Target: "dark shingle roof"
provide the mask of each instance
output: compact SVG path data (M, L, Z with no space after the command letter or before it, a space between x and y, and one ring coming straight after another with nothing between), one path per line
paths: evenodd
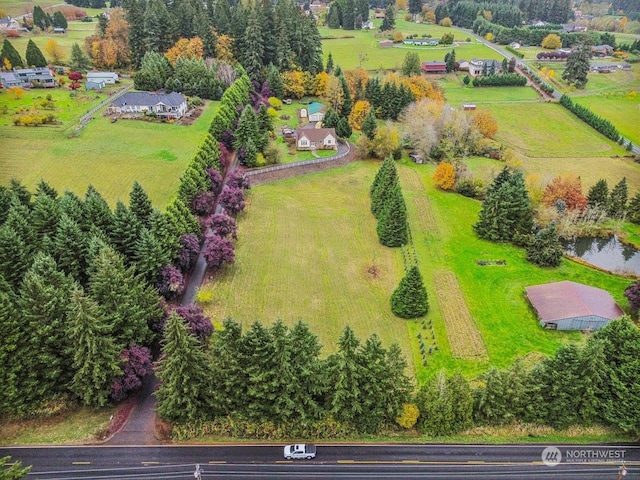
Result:
M119 107L126 105L132 105L151 106L160 103L170 106L179 106L186 100L183 96L177 92L165 93L137 92L129 92L116 99L112 104Z
M593 315L609 319L619 318L624 313L607 291L601 289L570 281L557 282L527 287L525 289L528 297L542 322L553 322L559 320Z

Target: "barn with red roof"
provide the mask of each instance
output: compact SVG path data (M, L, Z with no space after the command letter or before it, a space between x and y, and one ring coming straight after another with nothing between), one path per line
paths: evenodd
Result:
M612 320L621 317L624 313L607 291L586 285L570 281L557 282L525 287L526 294L531 304L536 312L543 327L548 329L594 331L604 327Z

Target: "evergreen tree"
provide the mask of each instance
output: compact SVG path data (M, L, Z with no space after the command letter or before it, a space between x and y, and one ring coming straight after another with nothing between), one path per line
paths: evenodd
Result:
M377 219L381 218L386 199L390 193L398 184L398 176L394 161L391 157L387 157L383 162L375 178L370 190L371 200L371 210L373 214Z
M341 82L344 95L343 102L341 107L340 116L346 118L348 118L351 113L353 105L350 89L346 80L344 76L340 75L342 76L338 77Z
M73 283L65 274L60 271L52 257L39 252L34 259L32 266L25 275L19 294L19 314L21 318L21 337L17 351L22 353L21 359L20 388L25 403L36 409L41 403L65 392L69 386L72 376L71 363L72 365L73 346L68 336L67 314L69 309L69 300Z
M456 69L456 56L455 49L452 50L452 51L445 56L446 68L447 73L454 72Z
M272 91L274 96L278 98L282 99L284 95L283 90L282 78L278 69L274 64L270 64L267 70L266 83L267 87Z
M258 119L251 105L247 105L243 110L238 122L237 128L234 133L235 140L234 141L234 146L237 150L246 145L249 140L257 137L259 132L258 127Z
M361 386L364 374L359 354L360 343L351 328L346 326L338 341L338 352L328 357L329 385L332 385L332 391L329 398L328 409L336 420L357 425L361 417L368 415L363 406L364 393Z
M153 209L151 202L146 192L140 184L136 181L135 181L129 196L129 204L131 212L143 227L150 227L151 216Z
M365 119L361 127L362 132L369 140L373 140L376 134L377 130L377 124L374 112L371 109L365 118Z
M529 234L533 224L533 216L529 199L521 172L517 171L512 173L506 168L498 175L489 189L483 202L478 222L474 225L474 229L480 238L495 241L510 241L519 236Z
M0 371L0 383L3 387L3 394L0 398L0 415L16 414L21 408L21 397L19 389L19 373L21 361L17 352L19 344L21 323L17 313L16 304L17 298L9 284L0 275L0 330L4 333L0 337Z
M632 199L629 204L627 211L627 217L629 221L636 224L640 224L640 192L638 192Z
M56 10L53 15L53 26L57 28L64 28L64 29L68 28L68 23L65 16L64 15L60 10Z
M562 74L562 78L570 85L575 85L576 88L581 89L585 88L588 81L588 74L590 66L590 45L581 42L579 45L575 46L567 58L566 67Z
M253 80L262 80L263 58L265 54L265 38L269 37L263 34L262 23L262 19L258 20L258 14L255 8L250 8L248 14L247 21L247 25L241 40L242 45L238 58L249 76Z
M22 462L18 461L12 462L10 456L0 457L0 473L2 474L2 478L8 480L18 480L28 475L32 467L31 466L25 467L22 466ZM9 468L4 468L7 464Z
M146 2L143 0L122 0L122 6L126 13L125 17L130 27L128 30L128 39L131 56L131 63L134 68L139 68L146 50L145 45L144 11Z
M216 387L213 392L215 400L212 413L222 416L238 412L242 412L246 405L248 382L248 376L245 365L241 324L228 317L224 322L222 330L216 330L211 338L210 354L213 369L212 376L212 384Z
M336 127L336 135L340 138L344 139L348 139L352 134L352 129L346 117L341 117Z
M588 205L595 208L606 209L609 199L609 191L607 182L605 179L601 179L589 189L587 197Z
M33 25L44 31L51 25L51 18L39 5L35 5L33 11Z
M105 235L109 237L111 235L114 225L114 220L112 212L107 203L98 191L91 185L89 185L85 197L84 206L86 214L86 221L88 225L92 225L101 231Z
M610 423L626 432L636 435L640 432L640 384L636 381L640 373L640 330L627 316L610 323L594 335L594 341L601 342L604 359L600 366L602 370L603 384L601 397L603 417Z
M69 339L73 345L73 364L74 374L70 389L81 401L84 405L96 407L103 407L107 402L113 380L122 373L119 364L119 356L120 352L114 344L113 339L110 335L110 326L102 315L97 304L92 300L85 296L81 289L75 287L70 296L70 303L68 317L68 331Z
M67 215L63 214L60 219L55 233L53 237L53 255L59 268L71 277L82 284L86 282L86 274L88 247L86 233L82 231L79 225Z
M124 257L129 265L134 264L136 257L136 243L140 235L142 227L139 221L132 211L120 201L118 201L113 216L113 225L111 233L111 241L116 248Z
M33 256L33 245L26 242L12 226L4 224L0 229L0 275L16 290L20 287L25 273L30 267Z
M189 333L186 325L180 316L175 313L171 313L165 327L163 341L163 355L159 363L157 375L162 381L156 393L158 404L157 410L160 417L174 423L182 423L191 422L207 417L208 412L215 407L212 401L212 368L197 339Z
M72 45L72 48L69 66L70 66L71 70L79 72L85 71L89 68L91 64L90 60L87 56L81 49L77 42Z
M343 30L354 30L355 26L356 14L354 0L341 0L341 10L342 24Z
M325 72L329 74L332 74L334 67L334 63L333 59L332 54L330 51L327 58L326 68L325 66Z
M516 362L511 368L502 370L493 367L480 377L477 388L473 390L474 404L474 419L477 423L496 426L510 423L520 418L521 413L520 407L526 400L524 396L524 374L520 363Z
M340 116L338 115L336 111L331 108L328 108L323 119L322 124L324 128L336 128L340 120Z
M340 21L339 8L336 1L329 6L329 10L327 16L327 24L328 28L333 29L340 29Z
M163 243L147 228L143 228L136 242L135 249L135 269L150 285L155 283L162 268L172 260L172 251L167 251L164 247Z
M4 38L2 49L0 52L0 58L3 67L6 66L10 69L15 68L24 68L24 63L20 55L15 48L8 39Z
M413 266L405 275L398 286L394 291L391 297L391 309L394 314L399 317L408 319L421 317L427 314L429 308L428 295L421 275L417 266Z
M621 181L617 183L611 191L607 208L607 212L610 217L619 218L623 217L626 213L628 197L628 188L626 178L625 176Z
M122 257L110 245L101 245L90 261L89 268L89 296L99 304L102 315L106 317L112 327L112 335L117 347L121 350L133 343L145 346L150 344L153 337L150 326L155 325L161 316L157 292L152 288L137 278L132 268L126 268Z
M39 195L35 197L31 219L34 229L38 237L41 238L47 235L51 237L54 235L61 215L58 202L54 199L47 195Z
M458 433L470 427L472 423L472 416L473 400L468 383L459 372L448 378L441 372L419 390L417 400L420 413L417 424L418 431L423 434L440 436Z
M377 232L380 243L388 247L398 247L407 243L408 239L408 228L406 207L399 184L396 183L395 187L391 189L385 198L380 217L378 219Z
M537 232L526 245L527 259L530 262L542 267L559 267L564 252L560 242L557 230L554 222Z
M32 39L29 39L26 50L26 62L28 66L35 67L47 67L47 62L44 56L36 44L34 43Z
M408 12L412 14L414 17L422 12L423 0L408 0L408 4L407 6Z
M385 11L385 18L384 18L380 28L381 31L387 31L394 30L395 26L395 10L392 3L389 3Z

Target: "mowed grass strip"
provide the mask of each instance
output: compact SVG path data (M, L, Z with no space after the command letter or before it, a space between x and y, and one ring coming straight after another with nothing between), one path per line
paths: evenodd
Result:
M336 343L345 326L350 325L362 342L375 332L386 347L394 341L400 345L409 361L412 357L406 321L394 317L390 309L390 296L404 274L400 249L390 249L380 245L377 238L375 220L370 211L369 189L380 162L358 162L334 170L312 174L255 187L249 191L251 205L240 218L235 264L226 267L204 288L211 289L213 300L203 308L217 322L231 316L246 327L256 320L268 324L279 318L289 325L301 320L309 325L323 346L323 355L336 351Z
M456 358L486 360L488 356L481 334L474 320L469 311L454 272L441 270L434 272L435 293L442 312L452 355Z

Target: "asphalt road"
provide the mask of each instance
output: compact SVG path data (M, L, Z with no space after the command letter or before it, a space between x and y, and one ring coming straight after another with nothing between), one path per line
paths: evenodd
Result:
M33 467L28 479L56 480L69 479L184 479L193 478L197 463L202 469L201 478L220 479L399 479L565 479L598 480L618 479L619 469L624 459L627 470L625 480L640 479L640 445L600 446L557 446L563 461L553 467L542 462L545 445L395 445L319 445L316 460L287 461L283 459L282 445L208 446L171 446L137 447L132 446L32 447L0 448L0 457L8 455Z

